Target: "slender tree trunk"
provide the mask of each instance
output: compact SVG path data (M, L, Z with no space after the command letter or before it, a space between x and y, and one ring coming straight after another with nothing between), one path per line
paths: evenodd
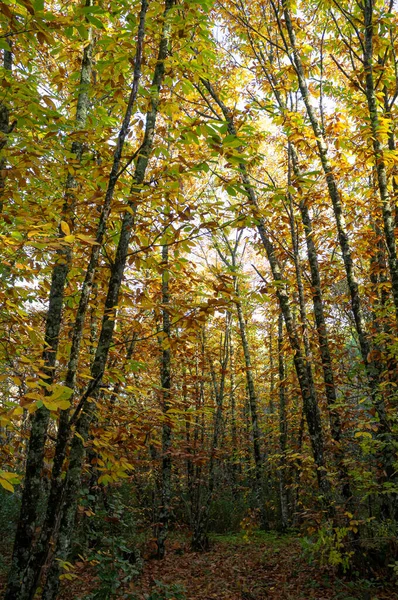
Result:
M171 329L169 307L170 300L169 289L169 272L168 268L169 256L169 250L166 244L162 248L162 310L163 318L162 335L161 383L162 391L162 410L164 417L162 432L161 500L159 519L159 527L157 539L157 557L163 560L165 553L165 543L167 538L170 515L171 487L171 482L172 466L170 453L172 437L171 427L167 413L170 407L171 371L170 337Z
M395 458L395 451L391 442L390 425L386 410L383 394L380 388L380 371L382 367L375 358L376 352L371 352L369 341L364 326L358 283L355 277L353 260L344 218L340 193L334 173L333 167L328 155L328 148L314 110L311 103L301 58L296 46L295 35L287 0L282 0L284 20L293 55L291 59L297 75L299 87L316 140L318 153L325 176L329 195L331 200L338 232L338 236L351 297L351 303L362 359L365 366L373 405L377 413L379 420L378 438L383 443L384 448L380 456L387 480L392 480L395 476L394 462ZM388 238L389 264L392 281L394 299L397 316L398 298L398 276L395 243L392 235L393 229L391 208L385 183L385 166L380 155L379 143L377 136L373 135L374 150L377 160L378 183L383 205L383 217L385 234ZM377 127L377 106L373 106L372 102L373 77L371 69L365 68L368 104L370 100L372 128ZM371 11L373 4L366 0L363 6L366 21L365 60L369 53L369 40L371 36ZM283 37L282 26L279 15L274 3L272 2L278 22L279 28Z
M106 228L106 222L119 173L124 143L128 130L133 108L138 91L138 83L141 73L142 49L147 1L142 2L139 27L133 83L123 123L119 135L114 155L114 159L96 238L97 243L93 248L82 291L73 331L71 349L65 384L74 391L77 367L84 326L84 322L99 256L99 251ZM54 533L62 497L63 480L61 476L72 425L69 419L69 410L61 411L51 481L51 485L45 518L36 547L29 557L29 566L24 576L25 586L30 599L34 593L40 576L41 565L45 562L48 553L50 540ZM90 83L92 63L93 41L85 48L82 62L81 91L78 98L77 109L77 122L80 128L84 127L87 118L88 104L88 87ZM71 260L71 254L67 247L67 261L63 258L57 272L55 266L54 273L62 284L62 296ZM64 213L73 214L73 199L69 198L64 207ZM75 142L73 148L77 155L82 152L83 144ZM76 186L70 175L68 179L70 189ZM59 324L61 320L57 313L55 318ZM47 425L49 415L46 413Z
M216 466L218 462L217 454L221 435L223 412L223 404L225 392L225 388L226 372L229 359L229 345L230 315L227 314L224 340L222 344L223 352L220 363L220 378L218 383L217 376L212 360L209 356L209 364L216 405L216 409L214 421L212 441L211 443L207 489L202 491L198 490L198 500L193 521L193 531L191 543L192 550L201 551L207 550L209 546L208 531L209 513L216 481Z
M280 518L281 530L284 531L289 527L288 502L288 498L285 478L286 474L286 459L287 437L286 391L285 388L285 370L283 350L283 317L281 313L278 318L278 361L279 383L279 443L281 456L278 473L279 481Z
M19 520L16 533L11 567L4 600L21 600L28 597L32 574L30 567L27 573L28 563L32 564L32 550L42 494L42 474L45 448L50 411L43 405L35 411L31 418L31 425L24 482ZM46 383L50 385L54 382L56 359L61 327L64 292L72 258L71 246L61 241L65 235L60 226L59 231L61 248L58 250L56 262L53 268L45 331L45 347L42 358L44 364L43 371L46 377ZM89 99L88 90L91 80L93 41L90 40L83 53L80 81L80 88L77 105L75 123L77 130L82 129L86 123ZM64 221L71 223L74 209L76 181L73 176L69 174L66 181L66 189L62 216ZM83 152L83 142L75 141L72 146L72 151L80 162ZM34 564L33 569L38 576L40 572L39 566ZM51 388L46 388L45 395L51 395Z
M93 247L82 288L79 303L73 328L70 354L65 381L65 385L75 391L77 369L84 329L84 325L91 292L95 285L94 279L99 259L101 246L106 230L111 204L120 172L120 168L125 140L129 130L133 108L135 104L138 92L138 86L141 75L142 57L143 44L145 31L145 22L148 5L147 0L142 0L139 21L135 59L133 81L122 125L119 134L114 154L112 166L108 181L108 185L98 225L96 237L96 243ZM61 411L61 415L58 432L56 449L52 474L52 482L49 505L51 513L47 515L48 530L50 533L61 496L61 489L63 484L61 479L62 469L71 432L71 423L69 419L69 411Z
M316 399L311 393L311 389L308 379L307 370L293 318L289 299L283 279L282 272L274 247L267 232L264 220L261 216L255 191L252 185L245 164L240 164L241 178L244 187L257 223L257 228L268 259L276 286L276 293L284 320L294 358L294 364L302 395L304 410L308 427L314 459L317 469L317 476L319 487L325 499L328 510L332 510L330 503L330 485L326 475L326 465L324 453L324 443L322 426L319 409ZM231 112L219 98L210 82L202 79L202 83L220 108L227 123L229 134L236 136L236 130Z
M303 224L307 249L308 262L310 268L313 306L319 344L325 389L326 398L329 407L329 415L332 434L334 440L339 442L341 435L341 425L339 415L333 407L337 400L337 395L329 344L329 340L324 312L320 273L317 253L313 239L313 229L308 207L305 200L300 200L299 207Z
M233 342L232 331L231 329L230 338L230 348L229 352L230 358L230 403L231 425L231 438L233 453L231 461L231 475L233 488L235 489L237 481L237 459L236 455L238 447L237 436L236 411L235 381L235 370L234 347Z
M300 491L300 477L302 461L301 458L298 458L294 474L294 480L295 484L293 500L292 502L293 526L295 526L301 521L301 517L297 509L299 503ZM300 417L299 429L297 438L296 451L299 455L302 450L303 439L304 435L305 417L303 410Z
M15 124L16 123L10 124L9 109L2 101L0 104L0 150L1 154L0 161L0 215L3 211L4 207L4 196L6 181L6 159L2 156L3 151L7 144L7 137L11 132ZM6 71L12 72L12 50L3 50L3 66ZM12 43L10 38L6 38L11 49L11 43Z
M193 453L194 452L192 436L192 425L191 414L187 412L185 418L185 430L186 452L187 456L186 463L187 489L189 519L192 524L192 502L193 494L194 474ZM188 411L190 404L188 394L186 376L186 368L184 364L183 369L183 392L184 410ZM198 359L196 355L195 368L195 401L196 407L198 401L197 397L199 388L198 383ZM192 377L192 373L190 370L190 374Z
M317 476L320 489L323 493L328 504L330 497L330 486L326 476L326 465L324 453L324 444L323 433L319 409L316 398L311 392L311 387L308 379L307 368L302 353L299 339L293 319L290 306L289 298L282 284L283 278L274 248L266 233L264 223L260 222L258 226L259 233L266 251L273 275L275 281L280 283L277 290L277 295L294 356L294 364L302 395L304 410L310 436L312 449L315 462L317 469Z
M274 412L274 397L275 385L274 366L273 343L273 324L271 320L270 324L269 339L269 353L270 373L269 378L270 394L270 398L269 409L271 416Z
M331 200L338 233L339 243L345 268L347 281L351 298L351 306L354 318L362 359L366 369L370 389L374 405L378 414L380 422L380 428L383 433L389 431L389 425L384 402L379 390L379 365L371 358L369 342L365 331L358 284L355 276L354 267L350 245L343 213L341 198L331 162L328 155L328 148L314 109L311 103L301 58L297 49L295 35L287 0L282 0L284 20L293 54L291 59L297 75L300 92L315 136L320 161L326 178L328 193ZM274 8L279 28L282 33L281 19L273 2ZM390 466L386 465L390 472Z
M221 259L227 268L234 273L233 278L233 284L236 301L236 305L241 341L244 355L247 390L249 399L252 435L253 439L253 451L255 467L255 488L256 502L260 512L261 524L264 529L268 529L268 520L265 510L263 459L261 453L261 438L258 417L257 397L254 380L252 363L246 324L243 312L237 273L237 254L241 235L238 235L234 245L231 245L227 237L224 235L224 240L229 252L230 257L225 256L217 243L216 246L217 251Z
M128 208L123 217L118 246L110 277L99 339L91 372L92 379L96 388L91 390L91 396L96 394L104 373L110 347L112 343L117 305L127 257L129 245L134 225L137 206L154 141L155 128L158 111L160 90L163 82L165 68L164 63L168 53L170 29L168 14L175 0L166 0L165 5L159 51L152 82L152 92L147 114L144 138L136 163L133 185L131 191L132 200L129 201ZM87 438L94 405L85 398L80 407L80 415L77 420L75 434L72 440L70 455L70 465L67 472L62 509L62 516L56 554L58 560L54 560L49 571L43 595L43 600L55 600L58 591L60 564L68 555L71 537L71 525L74 519L80 486L80 479L84 456L84 443ZM140 31L143 31L147 4L146 0L141 0Z
M263 469L260 443L261 439L258 418L257 396L254 382L251 357L245 319L243 314L238 282L236 276L234 276L234 284L235 294L238 299L236 303L240 334L245 362L246 379L249 401L253 442L253 451L255 466L255 476L256 482L255 489L257 505L260 511L262 529L268 529L268 519L265 511L265 507Z
M208 540L205 534L204 526L202 526L202 514L203 510L202 503L203 497L205 493L205 483L202 479L203 468L201 463L197 462L194 466L193 471L192 483L190 491L190 508L192 536L191 545L193 549L203 550L207 549L201 545L208 544ZM199 447L204 448L205 425L203 411L201 419L198 412L204 408L205 359L205 330L203 326L201 338L200 381L197 387L196 400L195 406L197 413L195 417L195 421L193 437L193 451L195 457L197 455ZM199 374L199 369L197 366L197 374Z
M382 144L380 140L379 127L379 120L378 109L373 74L373 14L374 0L365 0L363 4L364 26L364 46L363 61L365 72L366 98L368 106L370 123L372 134L372 142L375 160L378 186L380 196L386 245L388 252L388 262L397 324L398 322L398 267L395 236L394 229L395 225L388 187L388 180Z
M317 254L313 238L313 228L308 208L304 200L300 200L299 209L304 227L307 249L308 260L310 268L313 305L318 337L323 373L331 433L335 446L343 495L345 499L351 498L351 491L348 479L348 473L343 461L344 457L340 443L342 434L341 421L335 407L337 400L337 393L335 384L326 323L324 315L323 302L319 267ZM293 202L290 196L291 232L292 236L299 293L301 318L306 320L306 314L304 300L304 292L300 269L298 241L298 233L295 229L293 218ZM289 152L292 160L294 173L298 181L301 175L296 154L294 148L290 145ZM306 325L304 335L304 342L308 362L310 358L309 340Z
M290 193L287 194L290 200L290 209L289 213L291 234L293 253L293 259L295 268L298 293L300 315L305 358L307 370L307 376L311 395L316 399L317 396L312 371L312 353L308 333L308 327L307 312L305 302L305 296L302 278L302 272L299 254L299 242L298 233L296 229L296 224L294 216L292 198ZM290 172L289 177L288 185L290 185Z
M394 124L391 113L391 109L387 91L385 88L383 93L384 97L384 116L391 121L391 126L388 135L388 148L391 152L396 150L396 146L394 130ZM391 181L393 193L394 219L394 225L396 229L398 226L398 169L396 164L394 162L391 172Z
M320 273L317 253L313 237L313 229L309 209L306 201L304 198L299 201L298 205L304 229L307 251L308 261L310 268L313 305L316 324L322 365L326 396L329 409L329 416L332 436L335 441L339 442L341 435L341 425L339 416L337 412L333 407L337 400L337 394L333 370L327 329L324 310ZM289 185L291 183L298 188L300 194L300 181L302 174L300 170L298 157L294 145L288 142L289 172L290 170L290 161L293 170L294 180L290 182L291 174L289 177ZM274 81L272 81L272 87L277 103L282 111L286 109L286 105ZM324 128L322 124L322 136Z

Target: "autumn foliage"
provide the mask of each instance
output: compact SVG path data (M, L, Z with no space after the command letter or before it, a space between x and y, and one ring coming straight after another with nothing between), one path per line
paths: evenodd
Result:
M245 545L258 531L294 532L293 556L320 567L346 577L369 575L390 581L397 577L397 458L398 180L396 136L398 85L398 14L393 0L328 0L297 2L290 0L93 0L79 1L7 0L1 2L0 187L0 484L5 508L0 522L12 523L8 536L6 600L56 599L61 584L94 572L95 583L85 597L110 598L141 585L150 600L183 597L178 578L150 591L145 564L155 556L173 572L169 553L187 552L187 540L195 553L211 549L212 535L243 531ZM239 577L226 582L232 598L263 598L246 589ZM236 570L236 548L224 543L218 553Z

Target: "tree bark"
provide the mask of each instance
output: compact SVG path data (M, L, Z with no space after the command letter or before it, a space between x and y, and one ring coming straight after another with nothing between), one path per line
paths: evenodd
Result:
M307 371L291 309L289 297L283 280L282 271L272 242L267 233L265 222L261 216L255 191L252 185L245 165L241 162L240 169L242 183L246 192L262 243L266 252L275 284L279 305L284 318L286 328L294 357L294 363L303 401L304 412L306 417L316 469L319 487L324 497L328 510L332 510L330 502L330 485L326 475L326 465L324 453L324 443L322 426L319 409L316 399L311 392L311 387L308 380ZM227 107L219 98L210 82L206 80L201 81L221 110L228 126L228 133L235 136L237 135L231 111Z
M159 527L157 539L157 558L163 559L165 555L165 543L167 538L170 515L172 464L170 453L172 438L172 434L171 425L167 413L170 407L171 373L171 361L170 340L171 328L169 308L170 301L169 286L169 272L168 268L169 258L169 249L166 244L162 248L162 316L163 320L162 331L161 385L162 389L162 410L164 419L162 429L162 454L161 477L161 503L159 517Z
M29 597L29 583L31 575L27 572L28 564L32 564L32 551L42 492L42 474L45 448L50 411L43 405L35 411L31 418L31 426L20 513L14 544L13 556L4 600L20 600ZM71 246L61 240L65 235L60 226L59 230L60 248L57 252L57 258L53 269L45 329L45 346L42 357L44 364L43 371L46 376L46 384L52 385L55 375L55 367L61 327L64 292L72 258ZM79 92L75 120L76 130L84 128L86 122L88 109L88 90L91 80L93 43L91 39L89 43L84 49L81 68ZM76 182L74 177L69 174L66 181L66 189L62 216L63 220L71 222L74 208ZM75 141L72 145L72 151L80 162L83 152L83 142ZM45 395L51 395L51 389L46 388ZM35 573L39 569L35 566Z
M257 396L253 374L252 362L245 318L243 312L240 292L237 271L237 253L241 235L238 235L234 245L231 244L226 235L223 236L229 253L229 257L225 256L217 243L215 243L216 249L221 259L227 268L234 273L232 277L239 328L240 335L245 363L246 382L249 401L252 434L253 440L253 452L255 468L255 489L256 501L260 514L262 528L266 530L269 527L268 520L265 510L264 485L263 459L261 453L261 438L258 417L258 407Z
M237 482L237 458L236 454L238 447L237 434L236 411L235 381L235 352L232 334L232 330L231 329L230 338L230 348L229 352L230 358L230 404L231 426L231 439L233 451L232 457L230 462L231 468L231 475L233 488L235 489Z
M152 81L150 103L146 118L144 138L137 158L131 194L132 198L128 203L129 210L125 212L122 222L121 230L115 258L111 271L100 334L95 356L91 370L91 376L96 386L90 393L95 396L104 374L110 347L112 342L119 295L126 263L129 245L134 225L137 206L154 141L155 128L159 105L160 91L163 81L165 69L164 63L168 54L170 31L168 14L174 4L174 0L166 0L163 16L163 23L157 60ZM93 403L86 400L81 407L81 413L76 425L77 434L73 437L70 454L70 466L67 472L63 502L61 525L55 558L49 571L43 595L43 600L55 600L58 590L59 582L60 562L68 556L71 534L71 525L75 515L80 485L80 479L84 456L84 443L87 439L93 412ZM147 6L146 0L142 0L142 9Z
M386 446L380 456L387 479L391 481L395 476L394 462L396 453L391 442L391 428L382 391L380 387L380 374L382 366L374 357L376 353L372 352L365 329L358 284L355 277L353 260L344 218L340 194L331 162L328 155L328 148L320 125L311 102L300 55L296 46L295 33L287 0L281 0L286 28L292 51L291 61L296 71L299 87L316 140L320 160L326 179L329 196L332 203L346 275L351 297L351 303L362 359L366 370L372 402L379 419L378 439ZM383 206L383 218L385 234L389 236L388 244L390 273L395 277L392 281L394 300L398 299L398 275L395 248L395 242L390 235L393 230L392 218L385 178L385 166L380 155L380 143L377 137L373 142L374 152L378 161L376 165L379 185ZM366 25L366 32L364 60L370 60L372 49L371 43L372 33L372 0L365 0L363 7ZM374 98L373 77L371 63L365 70L367 93L372 127L377 127L377 106L373 105ZM282 26L277 10L273 4L280 31L282 32ZM396 303L396 312L398 316Z
M389 425L384 402L379 390L379 365L371 358L369 342L365 330L358 283L355 276L353 259L345 222L340 194L331 162L328 155L328 148L314 109L311 103L301 58L296 46L295 34L287 1L282 0L283 13L293 55L291 60L296 72L300 91L316 140L319 158L326 178L328 192L332 205L338 233L339 243L345 268L347 281L351 298L351 304L363 362L365 366L373 402L379 416L382 432L389 432ZM273 4L279 28L282 32L281 22L276 8Z
M100 248L106 228L106 222L118 177L124 144L128 131L133 108L138 91L138 84L141 74L142 50L147 2L143 1L141 8L133 82L131 91L125 115L116 146L112 168L109 178L108 186L96 236L97 245L94 245L82 290L73 331L71 348L65 384L73 390L75 386L76 374L86 312L98 262ZM69 420L69 410L63 410L60 417L56 447L51 478L51 485L45 518L36 547L30 553L28 566L25 571L24 580L24 587L29 598L33 597L40 575L41 566L45 562L49 549L49 543L57 523L58 512L62 501L62 490L64 483L62 479L62 470L65 459L72 424ZM78 98L76 120L80 128L84 128L87 117L88 105L88 88L91 76L93 41L84 50L82 65L81 84L81 91ZM62 282L62 296L71 260L70 250L66 249L67 257L60 264L57 272L55 267L54 272ZM64 213L72 214L74 201L69 198L64 207ZM80 159L83 146L82 143L74 142L73 148ZM75 187L74 180L68 175L69 188ZM60 327L60 311L54 318ZM47 410L47 424L49 415Z
M251 355L250 351L245 319L243 314L237 277L238 276L234 276L234 284L235 294L237 298L236 305L241 340L245 362L246 379L249 401L251 420L251 425L253 440L253 452L255 467L255 486L256 502L260 511L261 523L263 529L267 530L269 527L268 518L265 511L264 482L263 464L261 452L261 438L258 419L258 406L257 397L253 375Z
M392 288L392 292L395 308L396 320L398 325L398 267L394 227L395 227L393 212L388 187L388 180L386 167L384 159L383 147L380 139L379 128L379 116L373 76L373 14L374 0L365 0L363 4L364 28L363 62L365 73L366 98L368 106L369 116L372 134L372 142L374 154L378 186L380 196L386 245L388 252L388 263Z
M288 497L286 485L286 459L287 437L287 417L286 408L285 371L283 347L283 316L279 313L278 322L278 362L279 384L279 444L281 457L278 470L279 486L280 514L280 526L282 531L286 531L289 525L288 502Z
M211 444L207 488L204 492L199 488L197 491L197 496L193 522L193 530L191 546L194 551L202 551L207 550L209 546L208 531L209 513L216 481L216 466L218 462L217 454L220 443L223 415L223 406L225 391L226 372L229 359L229 340L231 320L231 315L227 313L224 340L222 344L222 356L220 360L220 378L218 383L216 373L212 359L209 356L209 364L216 405L212 439Z
M0 151L3 155L3 151L7 144L7 136L10 134L16 123L10 124L9 109L2 101L0 104ZM4 207L4 196L6 181L6 159L1 155L0 162L0 215L3 211ZM3 50L3 66L6 71L12 72L12 58L11 41L8 37L7 41L10 46L10 50Z

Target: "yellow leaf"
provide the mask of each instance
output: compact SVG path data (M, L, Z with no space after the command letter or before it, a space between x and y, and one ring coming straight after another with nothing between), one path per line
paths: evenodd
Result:
M24 395L26 396L23 397L33 400L37 400L39 401L43 399L43 397L38 393L34 392L30 392Z
M65 410L69 408L70 408L71 404L68 400L62 400L57 403L60 410Z
M5 489L11 492L14 492L14 488L12 484L11 484L6 480L2 478L0 478L0 485Z
M65 221L61 221L60 226L61 230L64 234L66 236L70 236L70 230L69 226Z
M44 405L50 410L54 411L60 409L64 410L69 408L71 404L68 399L70 398L73 393L72 389L66 386L60 384L56 384L52 389L52 394L46 397L43 401Z
M73 390L67 386L62 385L60 384L56 384L52 389L52 394L47 399L50 401L67 400L72 396L73 392Z
M357 438L361 437L368 438L372 438L372 435L368 432L363 431L359 431L355 433L354 437Z
M0 485L5 489L11 492L14 492L14 488L13 484L18 484L21 478L18 474L2 471L0 469Z
M58 409L58 404L54 402L48 401L47 399L43 399L43 403L46 408L51 411L57 411Z
M13 473L2 471L0 473L0 477L1 479L12 480L18 477Z
M77 234L76 237L78 239L88 244L95 245L99 245L97 241L95 239L85 235L81 234Z

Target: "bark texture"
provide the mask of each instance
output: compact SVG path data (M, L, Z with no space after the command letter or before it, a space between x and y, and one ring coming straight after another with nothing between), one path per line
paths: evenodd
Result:
M43 406L35 411L32 416L25 474L20 513L14 544L12 562L5 594L5 600L21 600L32 597L31 587L32 579L38 579L40 567L32 555L35 531L38 520L38 512L42 495L42 475L45 447L50 414L47 407ZM47 376L46 382L51 385L55 377L55 366L61 328L64 292L72 258L71 245L61 240L65 235L59 227L60 245L52 273L51 284L45 329L45 345L42 358L44 363L43 373ZM88 108L88 90L91 78L93 45L92 39L83 50L79 91L75 121L77 131L85 126ZM70 173L67 178L62 217L66 222L72 223L72 215L74 211L76 180ZM79 162L83 153L83 141L75 141L71 148ZM45 394L50 395L52 390L46 388Z
M167 538L170 515L171 487L172 465L170 453L172 438L172 434L171 425L167 413L170 407L171 385L171 360L170 341L171 327L169 307L170 302L169 285L169 273L168 269L169 255L169 250L166 244L162 248L162 317L163 320L162 329L161 385L162 391L162 410L164 417L164 421L162 429L162 453L161 476L161 503L159 517L159 527L157 539L157 555L159 559L163 559L165 554L165 543Z
M158 113L160 92L165 70L164 63L168 55L170 28L168 14L175 0L166 0L158 55L151 87L152 92L146 119L144 138L136 163L130 201L122 221L120 236L110 276L99 338L91 371L92 380L96 383L91 395L95 396L103 377L112 340L115 325L116 311L127 258L128 251L136 214L138 201L143 187L145 175L153 145L156 121ZM81 413L76 424L76 434L72 440L70 455L70 465L66 477L59 537L55 557L59 560L54 560L49 571L43 595L43 600L55 600L58 592L60 568L60 561L65 560L69 553L71 538L71 524L74 518L80 489L80 480L84 457L84 442L88 439L89 428L93 415L93 403L86 398L81 407ZM147 5L145 0L141 4Z
M394 230L395 226L392 205L388 188L388 179L382 144L379 131L379 112L374 80L373 69L373 20L374 0L365 0L363 4L364 28L363 62L365 73L365 86L372 136L372 143L376 168L378 186L381 203L385 240L388 253L388 263L397 324L398 324L398 267L395 236Z
M306 362L302 353L300 341L295 323L292 314L290 300L285 285L281 267L273 244L267 232L265 222L261 215L256 194L245 165L241 163L240 167L242 183L246 192L262 243L266 253L276 287L276 293L285 324L289 339L294 355L294 364L301 391L305 416L309 432L314 460L317 467L317 476L319 487L330 510L330 486L326 474L326 466L322 426L319 409L316 398L312 393L306 366ZM232 113L220 99L210 82L202 80L204 86L221 110L227 124L229 133L236 136L237 134L233 119Z

